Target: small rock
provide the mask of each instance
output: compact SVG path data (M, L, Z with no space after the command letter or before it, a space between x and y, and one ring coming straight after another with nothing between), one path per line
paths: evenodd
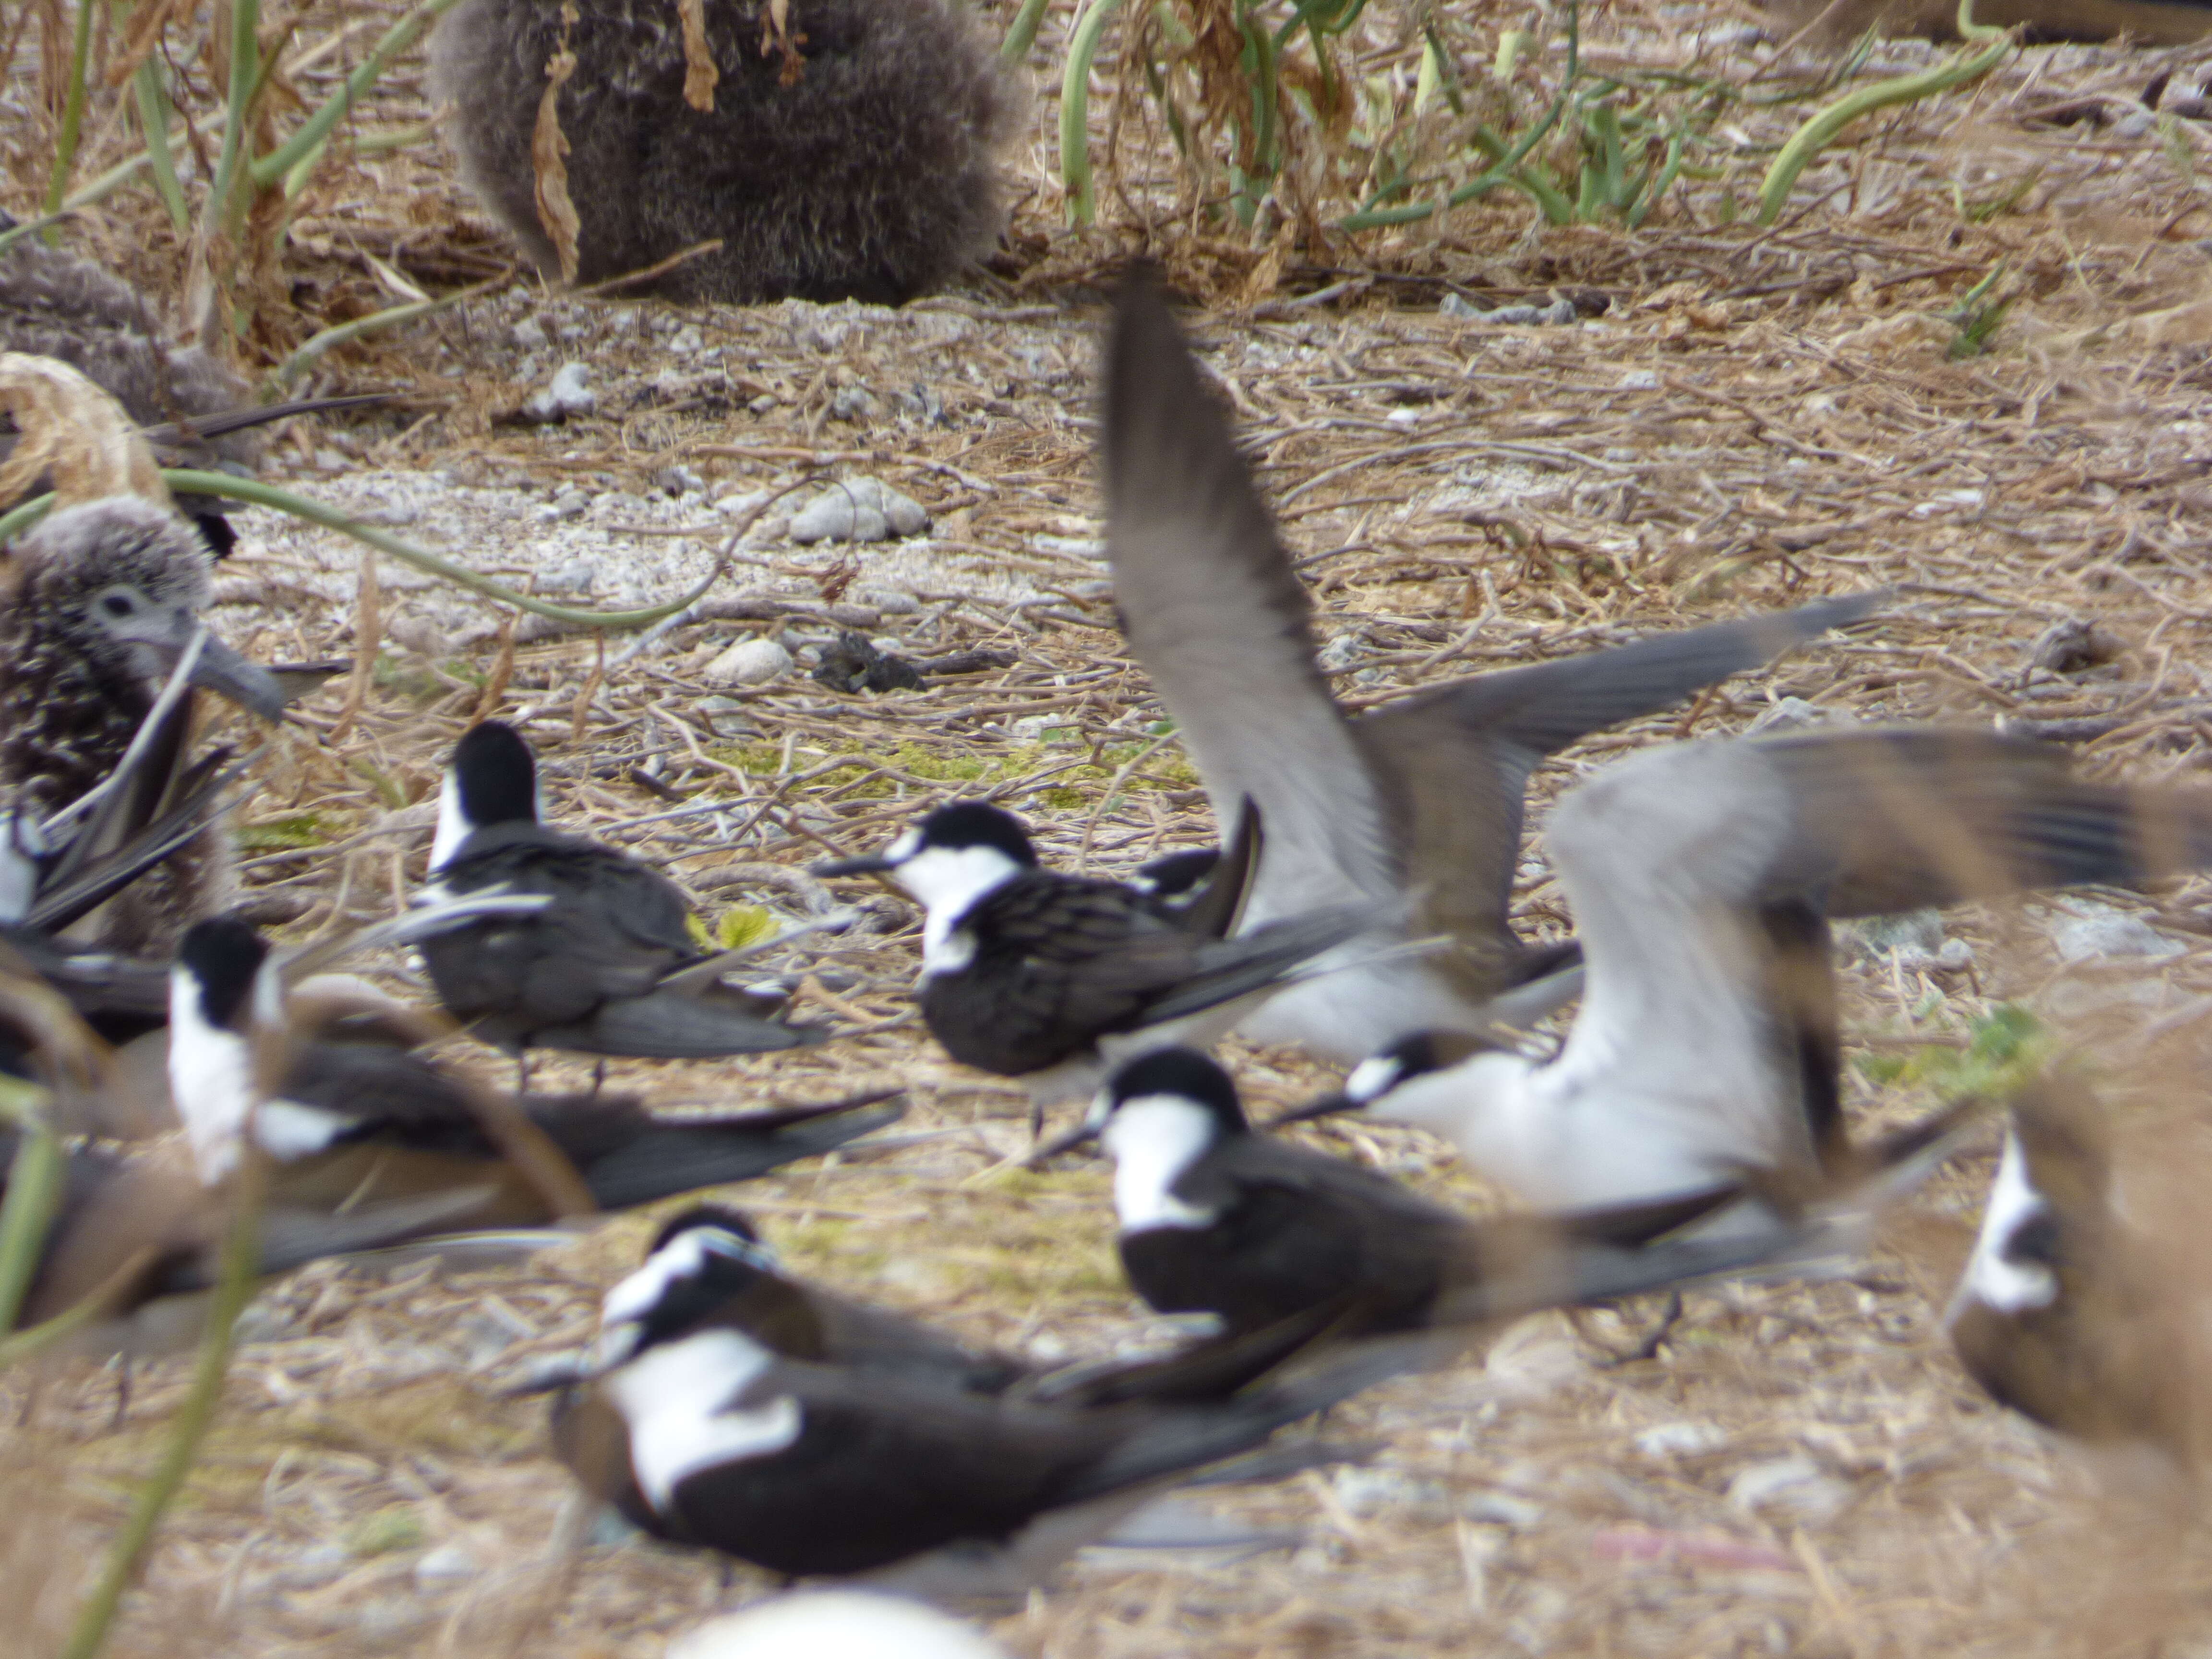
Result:
M1661 384L1656 372L1646 369L1631 370L1623 374L1618 383L1621 390L1656 390Z
M2163 959L2184 953L2185 945L2161 933L2137 915L2098 905L2079 904L2072 913L2054 918L2049 928L2053 945L2062 960L2071 964L2100 958L2123 957Z
M1873 961L1894 951L1899 955L1936 958L1948 945L1941 911L1928 908L1856 921L1838 927L1838 937L1847 955L1856 959Z
M1318 653L1318 662L1323 671L1332 672L1342 672L1352 668L1362 653L1363 643L1356 633L1346 632L1338 635L1328 641Z
M706 482L693 468L678 465L662 468L653 474L653 485L670 496L679 496L689 492L705 490Z
M732 643L706 665L702 677L710 683L726 685L752 685L769 683L791 671L794 659L778 641L764 638L747 638Z
M444 1588L456 1581L474 1576L478 1571L478 1565L471 1554L459 1544L448 1544L426 1553L416 1564L414 1576L418 1589L428 1589Z
M535 351L544 349L547 343L547 337L538 320L534 318L526 318L512 326L511 334L513 343L519 349L525 351Z
M1750 732L1850 723L1850 717L1847 713L1829 710L1796 696L1786 696L1771 704L1757 716L1748 729Z
M852 694L921 689L923 674L910 662L883 649L862 634L847 629L836 641L821 647L819 665L813 671L812 678L833 690Z
M1446 317L1498 325L1559 325L1577 321L1580 313L1571 299L1560 298L1545 304L1522 303L1510 304L1486 311L1455 293L1447 295L1439 307L1439 313Z
M596 565L590 559L580 557L539 571L533 580L534 592L588 595L593 591L597 577Z
M1826 1519L1839 1512L1850 1502L1850 1489L1843 1482L1827 1474L1809 1459L1800 1456L1782 1458L1751 1466L1741 1471L1730 1483L1726 1497L1731 1505L1747 1510L1771 1505L1809 1519Z
M667 349L672 355L687 356L696 354L704 349L706 343L702 332L696 325L684 325L668 341Z
M757 727L746 714L746 705L736 700L721 696L708 696L694 704L694 710L707 719L715 736L725 738L732 738L757 736Z
M1066 715L1035 715L1018 718L1007 725L1008 735L1018 743L1058 746L1071 746L1079 740Z
M896 589L863 588L857 591L853 597L859 603L872 606L883 615L890 616L915 615L921 611L920 602L913 594Z
M824 540L874 541L920 534L929 528L929 515L917 502L873 478L856 477L830 487L811 501L791 519L789 532L792 539L804 544Z
M1522 1530L1537 1523L1544 1516L1542 1507L1531 1500L1501 1491L1491 1490L1471 1494L1462 1504L1462 1513L1470 1521L1499 1525Z
M597 398L588 386L588 371L585 364L573 361L563 364L556 371L548 386L526 402L522 411L526 419L541 423L550 422L592 412L596 408Z
M1447 1505L1447 1495L1442 1485L1387 1469L1349 1466L1338 1468L1331 1481L1333 1492L1346 1510L1357 1517L1392 1510L1401 1518L1412 1518L1425 1511L1434 1512Z
M2060 674L2075 673L2113 661L2125 649L2122 641L2086 618L2069 617L2051 625L2038 636L2025 655L2027 666Z
M830 411L832 418L860 424L873 420L879 412L879 406L873 396L863 387L849 386L838 389L832 396Z
M1636 1435L1632 1443L1638 1452L1650 1457L1674 1457L1696 1455L1718 1449L1728 1442L1728 1433L1715 1425L1688 1421L1657 1425Z

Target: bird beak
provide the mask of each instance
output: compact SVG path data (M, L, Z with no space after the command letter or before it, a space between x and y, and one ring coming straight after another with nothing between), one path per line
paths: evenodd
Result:
M1020 1167L1028 1168L1038 1167L1097 1138L1101 1126L1086 1117L1085 1121L1051 1139L1036 1147L1022 1159Z
M825 862L811 866L811 873L818 878L890 872L896 868L896 862L884 856L877 854Z
M194 687L216 693L262 718L272 721L280 718L287 703L284 686L273 673L246 659L211 634L207 637L190 678Z
M1264 1127L1272 1128L1332 1115L1363 1110L1366 1103L1341 1091L1323 1096L1289 1110L1269 1121Z

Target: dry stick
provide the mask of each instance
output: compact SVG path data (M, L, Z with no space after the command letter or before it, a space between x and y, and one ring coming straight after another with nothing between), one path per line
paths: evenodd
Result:
M333 745L345 738L364 707L381 640L381 619L376 553L372 549L361 556L358 568L356 607L354 627L356 653L344 702L325 741ZM510 613L507 633L511 641L514 613Z
M605 631L595 630L596 653L592 670L578 693L574 707L571 737L571 744L580 744L586 736L588 716L592 702L604 682L606 665L605 652Z
M514 667L516 626L520 613L510 611L505 615L497 641L498 652L491 672L469 720L472 726L490 717L503 699Z
M649 266L569 291L571 297L580 298L596 296L653 280L679 266L720 249L724 244L722 239L716 238L691 246Z

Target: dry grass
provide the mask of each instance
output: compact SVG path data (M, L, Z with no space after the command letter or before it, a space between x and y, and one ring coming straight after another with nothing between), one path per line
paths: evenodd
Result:
M1862 716L2059 721L2100 770L2187 775L2205 763L2205 287L2198 137L2028 125L2027 113L2090 93L2124 97L2176 56L2038 52L1966 94L1872 121L1800 187L1803 210L1770 234L1717 227L1712 203L1761 159L1705 182L1642 230L1531 231L1527 204L1497 196L1431 228L1325 250L1194 233L1185 183L1128 109L1105 231L1067 236L1036 144L1009 255L968 291L900 313L794 306L684 316L511 290L343 359L345 382L403 386L398 409L303 438L275 466L518 578L596 560L600 593L672 593L712 549L710 494L786 483L806 462L884 478L933 510L930 547L822 551L757 537L726 589L781 619L704 621L601 675L592 641L524 629L507 663L492 611L386 574L380 668L351 723L334 686L261 768L254 898L297 938L384 911L421 866L439 757L471 717L530 717L559 818L659 858L714 911L740 899L803 912L806 884L725 871L869 846L933 799L987 789L1030 816L1055 861L1113 872L1211 830L1103 592L1091 451L1097 295L1123 251L1149 245L1218 310L1194 320L1316 592L1347 701L1821 593L1896 584L1895 620L1578 750L1538 776L1540 799L1629 745L1741 726L1784 696ZM1303 1546L1239 1563L1088 1562L998 1628L1023 1656L1136 1656L2184 1654L2206 1638L2212 1557L2170 1495L2077 1467L1977 1396L1935 1329L1984 1172L1940 1180L1854 1280L1699 1295L1656 1359L1612 1363L1637 1335L1611 1316L1521 1328L1480 1368L1378 1391L1334 1425L1384 1437L1375 1470L1218 1500L1304 1534ZM115 1649L125 1655L657 1655L665 1635L764 1586L753 1574L635 1544L547 1554L566 1481L541 1450L539 1407L493 1396L536 1353L580 1340L597 1291L634 1259L647 1224L624 1218L518 1274L307 1273L276 1291ZM981 1337L1056 1354L1156 1335L1118 1285L1102 1174L986 1175L1023 1141L1018 1096L945 1062L908 1015L912 914L886 897L866 929L804 953L803 1006L854 1035L793 1060L616 1069L662 1101L813 1097L896 1077L915 1108L884 1149L758 1182L740 1193L801 1267ZM2193 1084L2212 961L2195 884L2142 907L2191 949L2161 963L2060 969L2035 907L1954 923L1978 948L1972 972L1929 975L1882 956L1852 969L1852 1030L1895 1055L2014 997ZM119 1416L112 1374L9 1384L4 1577L21 1650L38 1651L154 1448L184 1370L142 1370ZM505 257L428 149L338 168L302 206L290 254L298 334L388 302L371 258L435 288L479 277ZM268 655L356 652L352 550L255 516L225 581L224 632ZM1012 665L864 701L795 677L708 706L702 665L749 631L823 641L835 606L917 658L996 650ZM1590 21L1598 60L1749 74L1654 13L1626 9ZM177 253L148 203L123 195L70 234L165 294ZM1489 303L1564 289L1603 296L1604 313L1572 328L1492 329L1435 314L1447 288ZM1478 1205L1486 1195L1419 1135L1350 1128L1325 1143ZM501 423L563 355L592 362L600 413L556 428ZM1950 362L1945 313L2002 259L2015 301L1988 356ZM2047 625L2079 617L2111 636L2104 664L2060 675L2023 665ZM1294 1055L1237 1052L1251 1096L1283 1104L1322 1080ZM44 152L31 118L0 143L9 208L27 209ZM1540 933L1569 920L1536 866L1520 913ZM386 127L421 114L405 73L362 117ZM1860 1087L1862 1122L1910 1114L1918 1097ZM2033 175L2027 193L1991 217L1963 213ZM2130 1117L2194 1116L2186 1087ZM1778 138L1789 115L1746 115L1747 142ZM35 49L22 46L10 91L27 104ZM671 468L691 468L704 493L659 492Z

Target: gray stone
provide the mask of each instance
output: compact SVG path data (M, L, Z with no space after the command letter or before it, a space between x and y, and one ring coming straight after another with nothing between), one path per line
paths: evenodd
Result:
M1694 1455L1717 1449L1727 1443L1728 1434L1716 1425L1690 1421L1681 1421L1656 1425L1636 1435L1632 1443L1638 1452L1650 1457L1670 1457Z
M591 413L597 406L596 394L589 389L587 368L583 363L573 361L563 364L556 370L546 388L526 401L523 412L529 420L543 422L556 422L570 416Z
M702 672L702 678L711 684L731 685L751 685L767 684L790 672L793 665L793 655L775 639L747 638L734 642L709 662Z
M414 1577L418 1589L441 1589L477 1574L479 1569L477 1560L463 1546L450 1543L428 1552L415 1564Z
M2160 933L2139 915L2084 902L2052 918L2049 931L2054 947L2063 962L2075 963L2102 958L2125 957L2161 960L2184 953L2185 945Z
M1522 1529L1536 1525L1545 1513L1540 1504L1522 1497L1498 1490L1488 1490L1470 1494L1462 1504L1462 1512L1469 1521Z
M684 325L668 340L667 348L672 355L687 356L701 352L705 347L705 338L701 330L694 325Z
M831 418L858 423L873 420L879 412L879 406L872 395L863 386L840 387L832 396L830 408Z
M1826 1473L1808 1457L1791 1456L1752 1465L1739 1472L1729 1486L1727 1502L1747 1511L1768 1507L1781 1509L1808 1519L1826 1519L1841 1511L1850 1501L1850 1490L1845 1484Z
M788 534L795 542L811 543L824 540L875 541L920 534L929 528L929 515L917 502L871 477L854 477L833 485L814 497L791 519Z

